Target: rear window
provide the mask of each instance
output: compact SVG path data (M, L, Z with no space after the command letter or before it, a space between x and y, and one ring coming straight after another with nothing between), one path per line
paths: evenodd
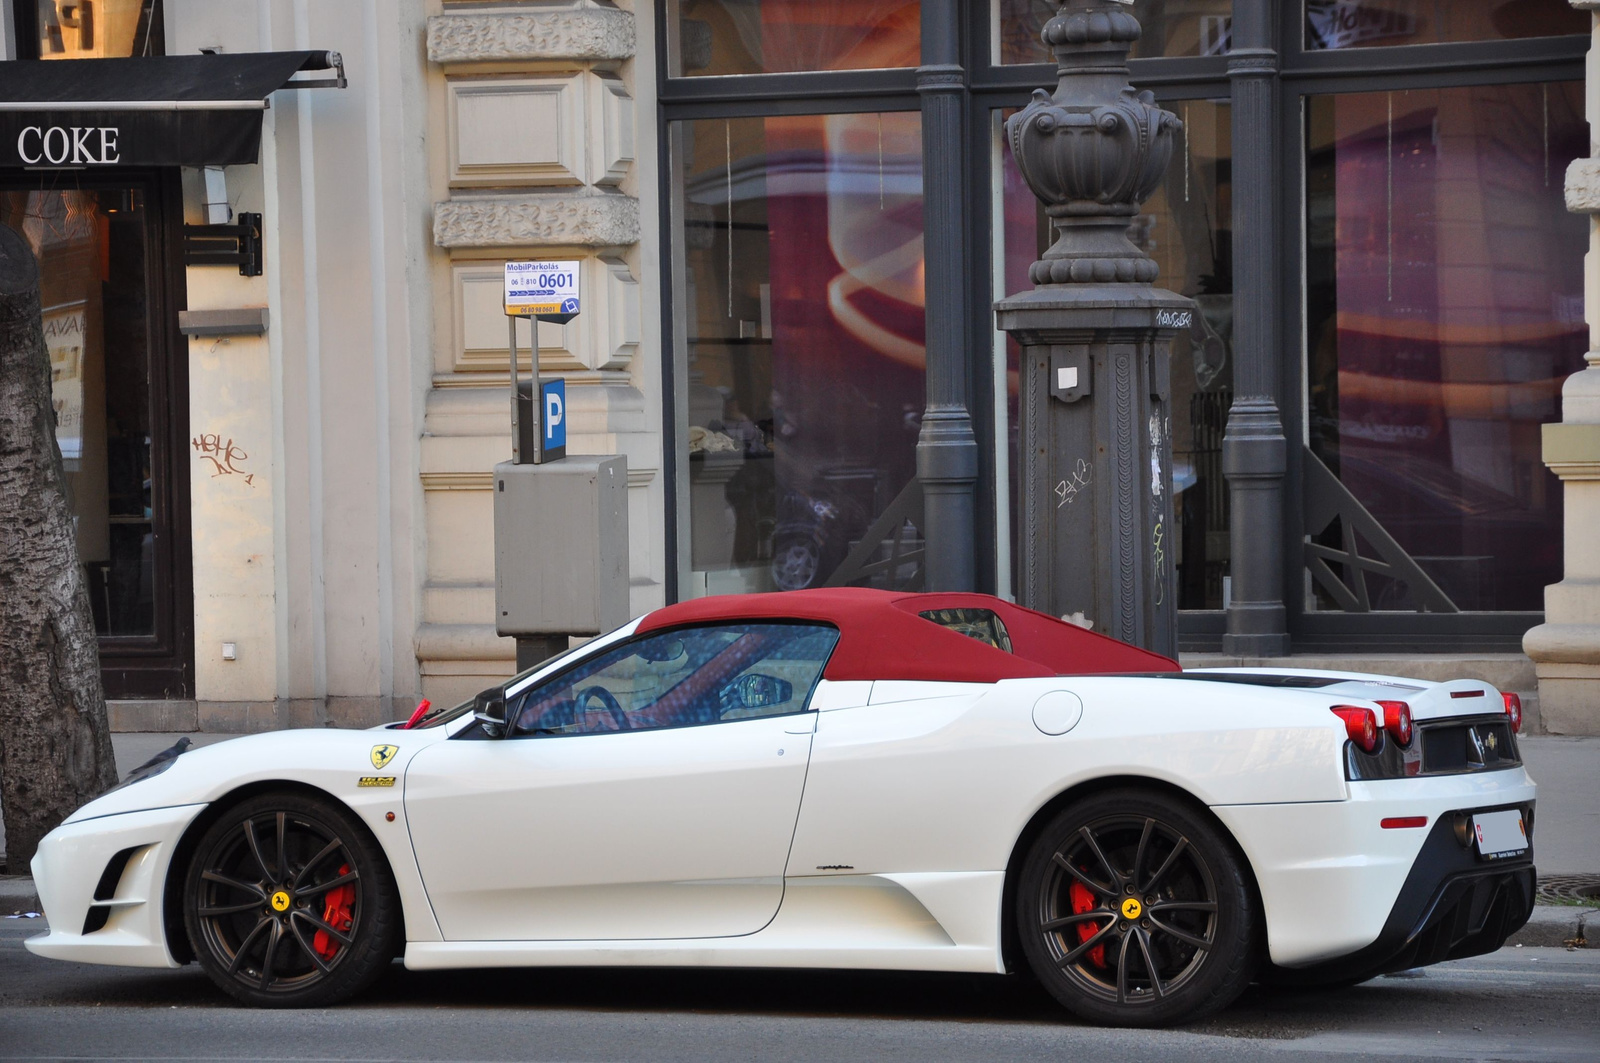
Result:
M922 611L918 615L923 619L1008 653L1013 652L1011 640L1004 624L998 615L991 610L975 608L955 608Z

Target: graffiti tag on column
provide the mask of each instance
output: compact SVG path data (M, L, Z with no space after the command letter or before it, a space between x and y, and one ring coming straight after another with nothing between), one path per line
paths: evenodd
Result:
M1091 484L1093 479L1092 467L1083 459L1078 459L1071 478L1062 480L1054 489L1059 499L1058 509L1074 501L1077 495Z
M207 433L192 438L191 445L204 461L209 461L214 469L212 477L235 475L242 476L245 484L253 488L254 473L247 472L241 465L250 457L230 437L224 442L219 435Z
M1155 587L1156 595L1154 604L1158 607L1164 603L1165 586L1164 571L1164 551L1163 547L1164 533L1163 521L1158 520L1154 526L1152 540L1155 575Z

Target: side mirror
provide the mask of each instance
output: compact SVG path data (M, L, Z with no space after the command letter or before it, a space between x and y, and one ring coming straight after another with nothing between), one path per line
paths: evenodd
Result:
M486 735L491 738L503 738L507 730L506 703L503 686L480 692L475 698L474 717L481 724Z

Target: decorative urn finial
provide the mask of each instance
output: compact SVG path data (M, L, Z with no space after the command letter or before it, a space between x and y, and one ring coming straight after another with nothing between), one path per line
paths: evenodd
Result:
M1128 82L1127 55L1142 30L1127 7L1130 0L1068 0L1044 27L1041 36L1058 61L1058 82L1053 95L1036 89L1031 102L1005 125L1012 152L1029 187L1044 204L1058 235L1052 246L1029 269L1034 285L1129 283L1150 284L1157 277L1157 264L1127 238L1127 230L1142 201L1156 190L1171 157L1173 133L1183 127L1178 117L1156 105L1150 91L1136 92Z

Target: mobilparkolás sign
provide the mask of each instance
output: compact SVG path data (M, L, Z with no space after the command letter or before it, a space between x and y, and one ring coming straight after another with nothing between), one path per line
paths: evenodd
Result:
M504 263L504 307L506 315L535 318L556 323L564 323L580 313L580 263L576 261L516 261Z

